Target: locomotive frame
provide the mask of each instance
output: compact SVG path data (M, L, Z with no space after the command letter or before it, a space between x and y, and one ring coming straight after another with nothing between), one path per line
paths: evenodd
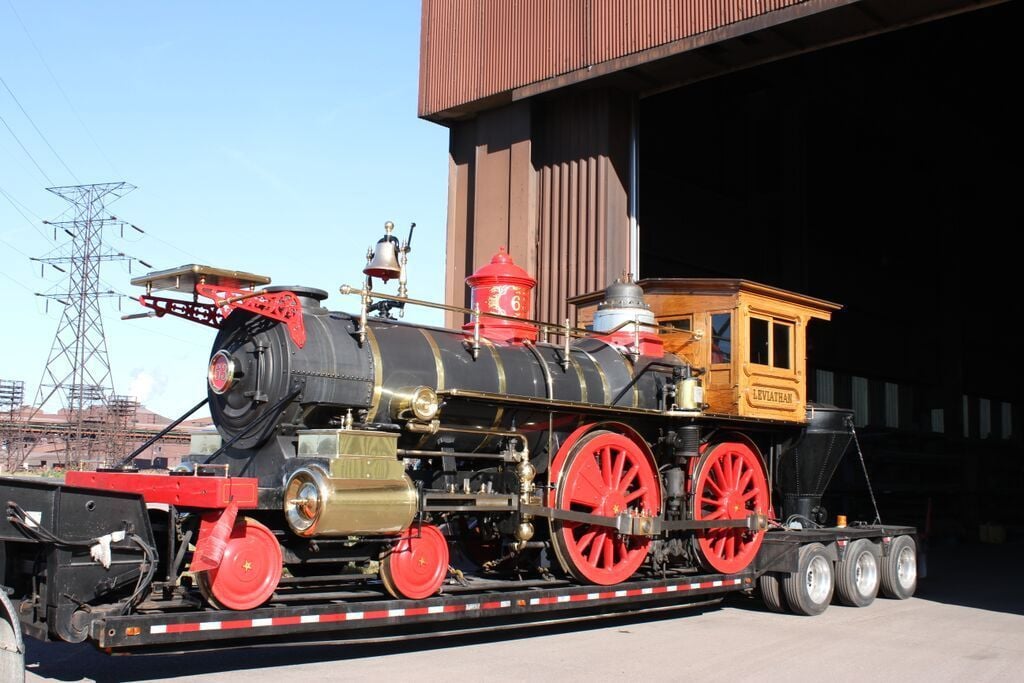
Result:
M139 301L159 316L172 315L219 329L208 372L208 399L222 443L195 454L188 470L159 476L134 472L126 466L146 444L113 471L69 472L63 485L2 479L9 515L0 525L5 583L16 601L10 620L42 639L91 640L106 650L143 649L214 639L257 638L427 622L663 604L758 587L769 607L808 615L825 610L835 590L843 603L864 606L880 591L892 597L910 597L916 584L914 529L873 524L827 527L819 499L853 434L849 411L806 405L804 335L809 319L828 319L838 305L741 280L619 280L604 291L575 299L583 328L529 319L531 278L502 251L468 280L475 296L469 309L409 299L405 289L405 262L411 238L402 244L388 232L369 254L364 286L340 288L361 301L358 316L323 309L326 292L306 287L269 287L268 277L192 264L134 279L147 290ZM392 316L417 303L463 314L469 319L460 331L399 323ZM734 330L728 363L718 358L722 319ZM372 278L400 280L398 297L374 292ZM158 289L192 294L191 300L153 295Z

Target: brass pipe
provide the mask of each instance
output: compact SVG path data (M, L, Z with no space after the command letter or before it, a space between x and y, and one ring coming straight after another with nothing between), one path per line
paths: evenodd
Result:
M476 428L445 426L440 426L438 430L440 432L459 433L505 437L518 440L522 445L522 451L519 452L520 459L528 459L528 442L526 436L519 432L481 428Z
M589 337L594 336L593 331L582 328L574 327L567 328L561 325L543 322L535 319L517 317L494 313L480 313L485 317L533 325L545 334L563 334L567 331L574 337ZM474 309L410 298L379 293L373 293L377 298L392 301L463 314L473 316ZM704 331L700 329L692 330L686 330L654 323L641 322L639 325L658 331L680 334L689 334L698 339L703 337ZM369 292L346 284L339 287L339 292L344 295L356 295L369 296ZM611 334L627 326L638 324L632 320L627 320L609 331L601 334Z
M266 290L256 290L240 295L221 300L215 300L215 305L219 307L239 302L254 297L266 295Z
M475 313L473 309L398 296L375 293L376 298L413 305L417 305L471 316ZM546 333L551 332L561 334L564 328L560 325L552 324L533 319L517 317L494 313L486 313L480 312L481 316L489 318L533 325ZM362 295L366 294L365 290L358 289L349 285L343 285L338 289L342 295ZM575 336L582 337L591 336L591 332L581 328L571 328L571 333Z
M441 456L448 457L484 459L494 459L512 462L513 460L510 456L499 454L458 452L434 451L415 449L398 449L397 453L399 457L421 458L422 457L437 457Z

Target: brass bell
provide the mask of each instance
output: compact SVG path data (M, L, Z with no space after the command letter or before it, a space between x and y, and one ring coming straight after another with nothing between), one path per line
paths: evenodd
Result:
M399 277L401 270L398 256L400 249L399 239L392 235L394 224L388 220L385 224L386 235L378 241L373 249L368 255L368 262L363 272L366 276L379 278L386 283L389 279Z

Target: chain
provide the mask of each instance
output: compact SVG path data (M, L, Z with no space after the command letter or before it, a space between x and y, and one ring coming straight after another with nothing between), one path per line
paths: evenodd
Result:
M858 439L856 430L851 424L851 430L864 475L869 493L875 512L875 524L881 525L882 523L877 503L870 480L866 466L865 460Z

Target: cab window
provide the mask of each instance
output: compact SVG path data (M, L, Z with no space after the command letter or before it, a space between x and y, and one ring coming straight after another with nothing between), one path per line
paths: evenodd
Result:
M749 321L749 362L753 364L762 365L780 369L792 369L792 348L793 324L787 321L764 317L750 316Z
M711 363L716 364L731 363L731 313L727 312L725 313L716 313L711 315L712 329L712 338Z
M691 316L687 316L674 319L658 321L658 324L664 327L668 327L683 331L692 331L692 320Z

